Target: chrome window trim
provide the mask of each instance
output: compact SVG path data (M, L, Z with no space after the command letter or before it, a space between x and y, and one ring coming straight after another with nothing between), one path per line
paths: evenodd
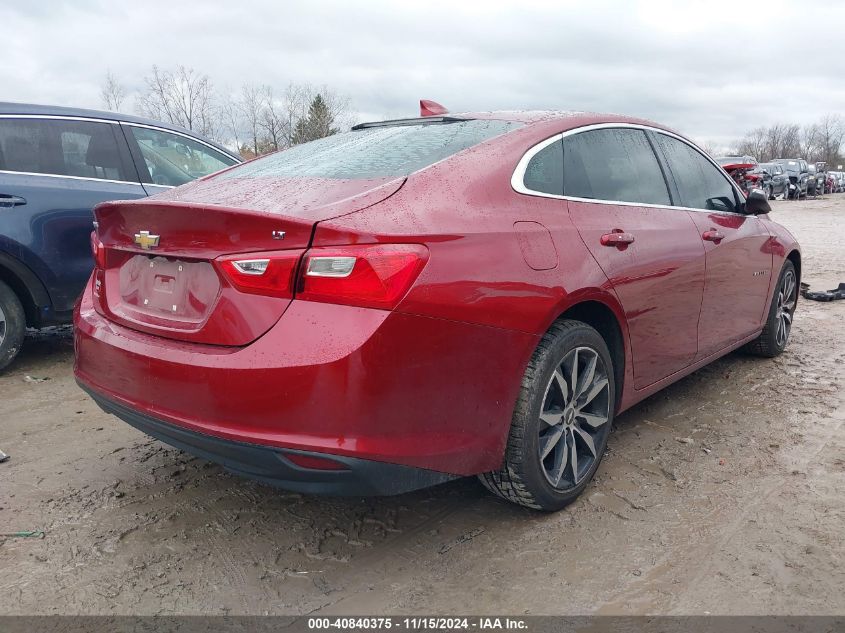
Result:
M0 170L0 174L4 174L30 176L37 176L87 181L111 183L116 184L126 184L135 185L141 187L142 183L138 181L128 181L89 177L85 177L50 173L26 172L22 171Z
M652 204L648 203L640 203L624 201L612 201L570 196L561 198L569 201L619 206L644 207L662 209L668 209L690 211L711 214L715 213L725 215L744 217L757 217L750 214L726 211L704 209L680 206Z
M67 115L51 115L29 114L0 114L0 119L33 119L56 120L81 121L88 122L102 123L114 125L118 125L119 121L109 119Z
M222 150L209 143L198 138L182 132L158 126L146 124L101 118L97 118L68 115L13 114L0 114L0 119L33 119L56 120L79 121L110 124L111 125L128 126L145 128L181 136L194 141L209 148L213 151L233 159L238 163L243 161L243 159L226 150Z
M205 146L217 153L234 159L235 163L224 168L232 167L243 162L240 158L221 150L198 138L181 132L157 126L102 118L97 118L69 115L14 114L0 114L0 119L25 119L50 120L77 121L99 123L121 126L131 126L145 128L181 136ZM171 189L175 186L137 181L128 181L48 173L28 172L9 170L0 170L4 174L17 174L31 176L41 176L121 184L147 185Z
M529 162L538 153L547 146L564 138L585 132L602 129L637 129L666 135L684 143L706 159L721 172L723 176L741 200L745 197L735 183L719 164L691 142L677 134L649 125L621 122L619 123L602 123L592 124L571 129L541 141L527 150L518 163L511 177L511 187L518 193L526 195L571 201L626 206L672 209L746 217L752 217L745 213L694 208L677 205L666 205L586 198L545 193L528 189L524 184L524 177Z
M564 133L559 133L544 140L530 148L522 157L518 163L511 177L511 186L517 193L521 193L527 195L556 199L569 199L562 195L541 192L527 188L524 183L524 178L527 167L531 160L541 151L554 143L562 140ZM585 128L576 128L580 130Z
M114 125L119 125L119 122L115 120L67 115L14 114L0 114L0 119L24 119L47 120L76 121L89 122ZM31 176L38 176L96 182L102 182L116 184L127 184L141 186L140 180L134 181L129 181L89 177L76 176L61 174L32 172L9 170L0 170L0 174L5 174Z

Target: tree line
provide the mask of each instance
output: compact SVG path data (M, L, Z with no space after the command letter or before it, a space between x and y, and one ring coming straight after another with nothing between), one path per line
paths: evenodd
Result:
M317 87L308 84L290 84L281 90L270 85L245 84L236 93L222 93L216 90L209 76L183 65L168 70L154 65L143 79L143 88L133 95L136 109L142 115L186 128L224 144L236 146L244 158L249 158L334 134L351 123L350 99L325 86ZM119 112L124 108L130 95L121 81L109 70L101 87L101 99L106 109Z
M245 84L236 92L221 92L216 90L209 76L185 66L168 69L153 65L149 74L143 78L143 88L132 95L110 70L102 83L101 96L105 108L121 112L129 96L134 96L135 108L142 115L181 126L228 145L237 147L244 158L250 158L336 133L342 128L351 125L352 110L349 98L323 86L291 83L282 89L266 84ZM845 141L845 120L839 115L829 114L812 124L779 123L753 129L735 144L732 151L738 155L750 155L763 162L778 158L800 157L810 162L823 161L834 167L845 163L842 146Z
M826 162L830 169L845 163L842 147L845 136L845 122L841 116L829 113L815 123L803 126L796 124L781 123L757 128L749 132L735 145L734 150L737 155L750 155L763 162L778 158L802 158L810 162Z

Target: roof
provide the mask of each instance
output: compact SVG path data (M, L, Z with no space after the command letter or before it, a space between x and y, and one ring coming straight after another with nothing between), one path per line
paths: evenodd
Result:
M502 111L487 111L454 113L454 116L481 119L498 119L530 123L593 115L597 117L612 116L619 116L617 115L605 115L580 111L550 110L504 110Z
M15 115L77 117L134 123L153 126L178 132L198 138L231 156L240 158L235 153L216 142L205 137L198 133L173 124L132 115L120 113L79 108L11 102L0 102L0 115Z
M512 111L455 112L440 116L432 116L368 122L353 126L352 130L374 127L401 125L412 125L430 123L448 123L465 119L500 120L519 122L541 134L546 133L554 133L595 124L611 124L615 123L641 125L669 132L685 138L682 134L668 127L649 120L617 114L577 111L551 110L547 111L529 110Z
M456 113L452 116L482 119L499 119L515 121L523 123L529 128L533 128L541 134L560 132L591 125L602 124L626 124L639 125L665 131L687 139L685 135L663 124L641 118L612 113L605 113L582 111L551 110L553 111L506 111L472 112Z

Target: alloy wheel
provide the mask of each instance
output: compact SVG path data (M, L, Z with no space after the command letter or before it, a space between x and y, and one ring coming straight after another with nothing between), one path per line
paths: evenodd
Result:
M776 344L781 348L785 346L791 330L792 319L796 304L797 296L797 287L795 273L791 270L787 270L784 276L779 289L777 299L776 317L777 321L775 337Z
M538 451L543 472L548 482L558 490L567 490L578 486L585 478L600 456L598 451L602 450L610 414L610 390L607 369L599 354L590 347L577 347L566 354L553 373L546 388L540 415Z
M6 336L7 326L5 313L0 305L0 344L1 346Z

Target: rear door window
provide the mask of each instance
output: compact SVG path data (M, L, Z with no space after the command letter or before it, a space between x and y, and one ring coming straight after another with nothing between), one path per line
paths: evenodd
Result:
M726 176L711 162L703 155L689 145L677 139L657 132L655 136L657 144L663 153L673 176L681 199L678 203L689 208L728 212L736 212L738 208L738 200L736 190Z
M559 139L541 150L531 158L527 165L523 179L523 185L526 189L536 192L557 195L563 195L563 144Z
M144 164L139 166L144 183L168 186L178 186L220 170L236 163L235 159L200 142L183 135L156 129L126 124L124 129L128 130L138 145Z
M613 128L587 131L565 137L563 141L564 157L564 192L566 196L582 198L656 205L670 205L671 201L664 176L649 141L642 130L626 128Z
M115 124L68 119L0 118L0 169L8 171L122 181L138 181L132 178L125 153L121 152L120 139L116 134L117 128Z

